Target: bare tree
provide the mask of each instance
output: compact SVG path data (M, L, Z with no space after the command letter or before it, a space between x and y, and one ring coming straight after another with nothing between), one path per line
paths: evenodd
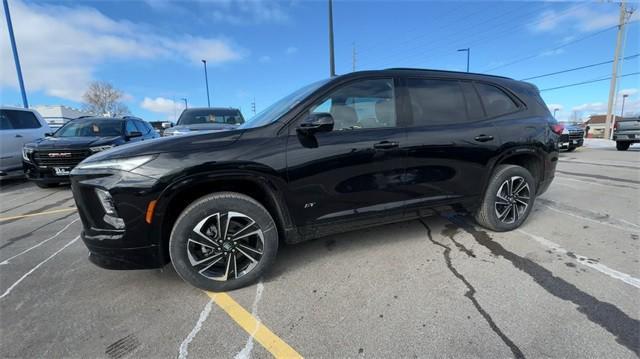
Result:
M92 112L98 115L120 116L125 115L130 113L128 108L125 104L121 102L124 96L123 92L115 88L109 82L95 81L89 85L89 87L83 96L85 110Z

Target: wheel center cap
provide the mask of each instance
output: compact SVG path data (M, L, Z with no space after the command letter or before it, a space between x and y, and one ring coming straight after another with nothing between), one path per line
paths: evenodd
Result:
M234 248L233 242L229 241L225 241L222 246L225 251L229 251L233 249L233 246Z

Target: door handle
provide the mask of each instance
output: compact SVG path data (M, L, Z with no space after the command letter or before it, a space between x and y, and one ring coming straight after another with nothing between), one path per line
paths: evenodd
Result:
M20 134L16 134L15 137L17 138L21 138L24 137Z
M373 145L374 149L386 149L397 148L399 145L399 143L395 141L382 141Z
M494 139L494 137L490 135L486 135L482 134L475 137L475 140L479 142L485 142L490 141Z

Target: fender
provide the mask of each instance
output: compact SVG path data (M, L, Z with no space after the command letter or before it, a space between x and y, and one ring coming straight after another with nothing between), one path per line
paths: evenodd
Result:
M530 154L535 156L540 162L543 167L542 170L544 175L546 169L544 168L545 164L544 157L545 159L545 152L539 145L534 148L531 147L531 145L525 145L524 144L505 149L498 154L498 155L491 159L487 166L487 170L483 178L484 184L482 193L484 194L488 185L488 180L494 172L496 167L500 164L511 157L524 154Z

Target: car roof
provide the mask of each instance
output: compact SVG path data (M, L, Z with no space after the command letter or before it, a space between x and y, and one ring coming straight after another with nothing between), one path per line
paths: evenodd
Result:
M26 108L22 107L6 106L0 106L0 110L9 110L22 111L35 113L38 112L34 109Z
M227 107L190 107L192 108L185 109L184 112L199 111L209 111L223 113L233 113L240 112L239 109L235 108Z
M389 69L359 71L337 76L341 78L354 76L377 75L399 75L408 76L415 75L426 75L448 77L474 79L481 79L483 78L515 81L514 79L507 77L496 75L467 72L445 70L416 68L387 68Z

